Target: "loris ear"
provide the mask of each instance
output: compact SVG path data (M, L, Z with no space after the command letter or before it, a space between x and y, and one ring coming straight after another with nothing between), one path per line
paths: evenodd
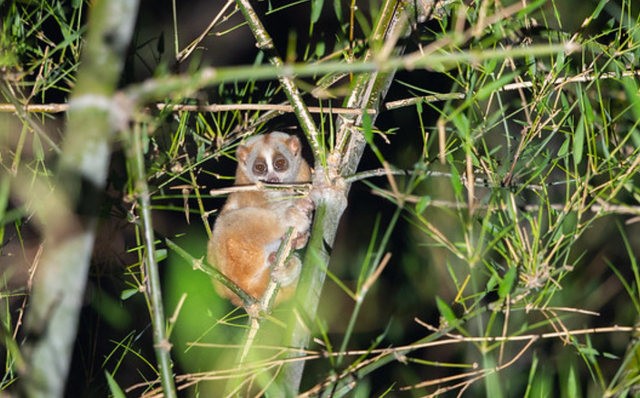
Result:
M301 148L301 143L298 137L296 136L291 136L287 141L287 145L291 151L293 155L297 156L298 155L300 154Z
M244 164L246 164L248 160L249 154L250 156L250 151L248 147L243 145L239 145L237 149L236 154L238 161Z

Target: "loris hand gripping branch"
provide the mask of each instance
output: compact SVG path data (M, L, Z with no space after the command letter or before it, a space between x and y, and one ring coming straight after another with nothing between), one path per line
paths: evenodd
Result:
M281 283L275 304L293 295L301 267L300 259L293 255L283 268L271 270L278 249L287 230L292 226L296 230L291 249L303 248L308 240L313 202L308 198L291 198L291 193L271 190L231 193L216 220L211 240L208 245L207 260L248 294L257 299L263 296L271 276ZM311 175L310 167L301 155L301 141L296 137L278 131L269 134L253 137L237 148L238 162L235 185L250 185L258 182L273 183L290 183L309 182ZM217 281L216 289L220 295L229 299L237 306L244 304L239 297Z

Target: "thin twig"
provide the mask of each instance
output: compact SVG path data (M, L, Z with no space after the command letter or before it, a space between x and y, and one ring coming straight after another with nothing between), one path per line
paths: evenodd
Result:
M443 101L451 99L464 99L473 93L443 93L417 97L406 98L385 103L385 109L391 110L413 105L420 102L430 103ZM560 86L572 83L585 82L596 80L616 79L640 76L640 70L634 70L620 73L612 72L606 72L599 75L580 75L555 79L550 83L556 86ZM523 81L525 82L509 83L496 90L500 92L504 92L533 87L535 82L531 81Z
M176 65L180 64L186 60L197 47L204 39L208 34L215 26L221 18L224 13L234 2L234 0L227 0L227 3L226 3L204 31L191 43L187 47L181 51L176 55Z
M363 350L351 350L330 352L305 349L297 349L288 347L268 346L263 345L253 347L257 349L287 351L291 351L308 356L312 359L319 358L346 356L355 356L400 353L404 351L412 351L425 348L436 347L464 342L469 343L484 343L528 341L534 339L544 339L561 338L569 336L573 336L595 334L640 332L640 327L612 325L614 326L557 331L545 333L510 336L480 336L478 337L449 334L449 339L393 347ZM208 343L191 343L200 347L238 349L241 345L206 344ZM298 360L305 359L302 357L297 357ZM228 372L232 370L225 370Z
M210 195L215 197L227 195L236 192L250 192L267 190L282 191L286 191L291 192L292 195L307 195L311 188L311 184L307 183L270 184L260 182L250 185L236 185L224 188L214 189L210 190Z
M452 386L440 388L428 397L437 396L445 392L463 387L465 389L470 385L492 373L500 371L512 365L524 354L535 341L537 339L531 339L509 362L491 369L483 369L478 371L456 375L451 377L433 380L422 383L412 386L401 388L401 390L407 390L426 387L431 385L438 384L460 378L475 376L471 379L459 384Z
M417 173L426 177L435 177L452 178L454 175L448 172L432 171L412 170L390 169L380 168L371 170L364 171L345 178L345 182L350 183L370 178L386 176L390 174L393 175L413 175ZM575 180L547 182L540 184L510 183L510 185L505 185L501 184L497 185L490 182L487 178L473 177L475 187L496 188L526 188L532 190L541 190L545 187L563 185L574 182ZM462 181L466 183L467 178L464 174L461 175Z
M187 382L180 386L180 390L201 381L222 380L241 377L245 379L254 378L256 374L286 363L304 362L314 360L326 359L328 357L374 355L371 359L361 363L357 368L361 368L384 357L391 357L401 360L407 353L426 348L465 343L527 342L525 348L529 348L532 343L541 339L550 339L581 335L615 333L627 333L640 332L640 328L636 327L615 325L609 327L578 329L580 330L568 330L537 334L531 334L515 336L488 336L478 337L449 334L449 339L439 340L394 347L364 350L351 350L340 352L332 352L309 350L295 350L299 355L295 357L280 359L276 358L264 361L250 362L234 368L188 374L176 376L178 382ZM332 378L306 392L301 396L308 396L338 381ZM509 362L492 369L485 369L480 372L501 370L510 365L525 352L521 349ZM275 350L279 354L292 350L292 348L272 346L254 346L253 349ZM241 345L230 345L195 343L193 344L202 347L238 349ZM127 390L127 393L137 388L149 387L150 383L146 382L130 386ZM339 379L344 379L350 372L340 374ZM417 388L417 386L407 386L402 389L410 389ZM424 383L438 384L432 380ZM469 373L458 377L470 377ZM437 381L444 382L444 378ZM351 373L357 370L352 368Z
M605 203L601 204L597 204L581 206L577 204L568 210L575 210L588 211L594 213L610 213L628 215L640 215L640 205L616 205ZM529 204L518 206L518 209L527 212L537 211L542 208L547 209L551 209L559 211L565 211L567 204L561 204ZM465 203L433 199L428 202L428 206L457 209L467 209L469 204ZM394 198L395 201L401 199L394 196L393 192L387 190L379 189L370 191L375 195L386 198ZM504 204L498 205L475 205L474 208L485 210L491 209L508 210L510 205ZM411 195L406 196L402 196L402 200L415 204L421 201L422 197Z
M213 113L235 111L270 111L282 113L291 113L295 112L295 108L290 105L276 104L256 104L244 103L236 104L219 104L199 105L177 104L157 103L152 106L159 110L168 110L174 112L209 112ZM35 113L60 113L68 111L68 104L64 103L34 104L28 104L23 107L18 107L14 104L0 103L0 112L15 112L19 110ZM310 113L327 114L341 114L358 115L362 114L362 110L358 109L321 107L310 106L308 109ZM375 110L368 110L367 112L373 114Z
M18 100L10 91L5 82L0 81L0 91L7 91L5 97L13 103L9 104L0 104L0 112L15 112L17 116L27 123L33 131L35 131L41 139L43 139L58 155L62 152L60 148L49 136L37 122L30 117L28 109L29 105L20 104ZM62 104L67 108L68 108L68 104Z

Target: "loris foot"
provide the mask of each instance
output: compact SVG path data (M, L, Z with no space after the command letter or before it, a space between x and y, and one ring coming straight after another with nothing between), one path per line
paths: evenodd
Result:
M291 285L296 282L300 273L302 263L298 256L294 254L290 258L286 265L278 267L274 267L271 272L271 276L278 282L283 286L287 286Z
M296 205L292 205L284 209L284 222L287 227L294 227L298 233L306 233L309 229L311 219L309 213Z
M305 213L310 216L311 212L314 210L315 206L313 200L309 197L304 197L295 200L295 206Z
M304 233L299 233L296 235L292 241L291 245L293 250L297 250L302 248L306 246L307 243L310 236L310 234L308 231Z
M292 248L295 250L305 247L308 241L310 235L309 230L310 225L312 217L312 213L315 208L314 203L309 197L305 197L296 200L293 207L300 213L306 215L307 219L306 228L305 230L297 229L297 234L292 241Z

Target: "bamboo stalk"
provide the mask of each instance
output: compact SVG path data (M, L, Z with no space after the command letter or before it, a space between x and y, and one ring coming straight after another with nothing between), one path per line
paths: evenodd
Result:
M86 40L82 55L82 61L70 102L69 120L55 177L55 189L47 195L34 195L32 199L40 204L37 216L41 219L53 221L45 224L43 257L34 279L33 291L25 318L25 341L24 350L27 369L20 380L21 395L30 398L62 398L69 370L95 237L100 206L100 192L106 180L110 157L110 146L114 132L128 120L128 111L124 103L113 100L136 19L138 0L106 0L93 3Z
M152 223L150 194L145 169L141 127L137 123L129 138L128 159L130 166L130 173L132 173L139 209L139 214L142 225L145 251L145 258L144 265L147 278L147 287L146 292L149 300L152 318L154 348L158 363L162 388L166 398L173 398L177 397L172 371L172 363L170 355L171 344L169 343L165 328L166 322L163 305L161 285L156 254L154 233Z
M346 204L346 195L350 185L343 182L333 194L324 198L317 206L313 231L296 299L302 305L295 317L310 322L315 318L320 299L320 295L325 279L330 256L326 246L333 246L338 225ZM323 179L354 174L365 147L365 141L358 129L364 120L362 114L354 116L340 114L336 126L337 134L336 145L332 156L333 162L329 162L327 175L314 175L314 186L325 184ZM386 94L394 75L393 68L386 71L378 70L358 75L354 87L345 102L347 108L366 110L371 109L378 110L378 106ZM409 31L408 19L400 17L405 10L394 0L388 0L383 3L370 43L381 43L387 38L397 39ZM303 360L286 365L278 379L277 385L284 390L286 396L294 396L298 394L305 364ZM310 340L310 325L299 321L291 321L290 326L288 346L295 348L307 348ZM370 62L373 56L370 50L365 57L364 63ZM395 46L393 52L398 55L402 53L403 48ZM376 113L369 116L373 124ZM327 187L324 191L331 192L333 187Z

